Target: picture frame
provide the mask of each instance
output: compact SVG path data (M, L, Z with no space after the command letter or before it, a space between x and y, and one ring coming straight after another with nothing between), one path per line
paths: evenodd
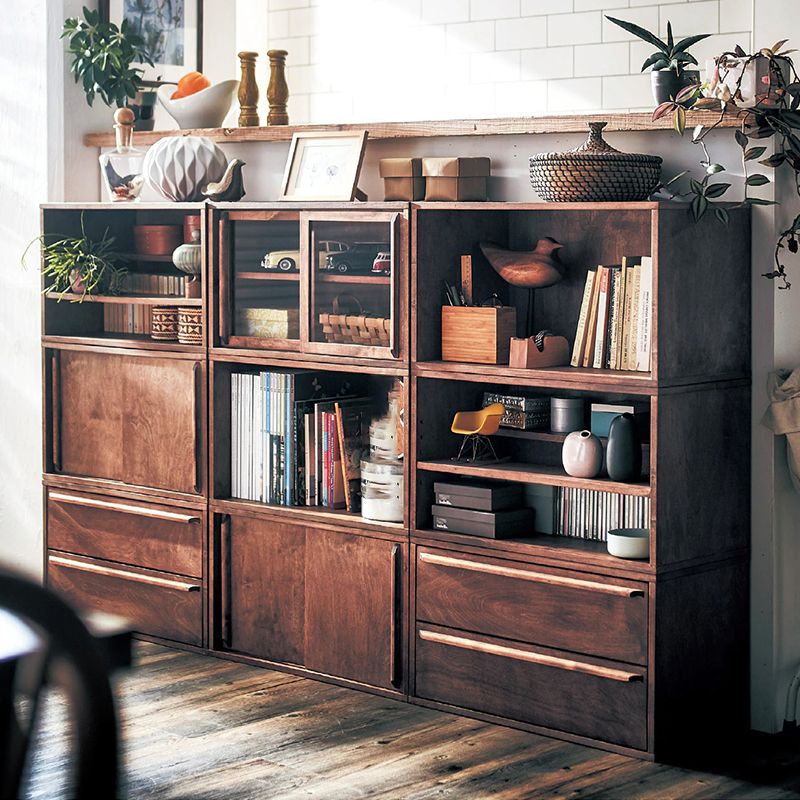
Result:
M142 80L149 82L175 83L189 71L202 71L203 0L100 0L99 7L102 19L119 25L127 18L141 34L151 49L155 66L134 63L133 66L143 70Z
M357 187L368 135L368 130L357 131L333 131L329 132L313 131L294 133L287 160L283 179L280 200L304 200L349 201L366 197Z

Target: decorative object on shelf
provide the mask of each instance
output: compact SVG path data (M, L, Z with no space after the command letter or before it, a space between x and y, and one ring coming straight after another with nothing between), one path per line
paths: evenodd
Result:
M451 432L464 436L458 455L453 459L459 462L463 458L467 461L475 462L489 459L499 461L490 438L497 433L505 408L502 403L495 403L476 411L460 411L455 414L451 426Z
M257 127L260 123L258 111L259 90L256 78L256 61L259 53L252 51L242 51L237 54L240 60L241 74L238 92L238 99L240 107L238 122L239 127Z
M375 521L396 522L403 522L404 469L403 461L395 458L386 458L374 454L360 461L361 485L361 517Z
M522 430L540 430L549 428L550 420L550 399L546 397L535 397L499 394L492 392L483 392L483 408L496 403L500 403L506 408L500 422L500 427Z
M237 335L248 337L248 336L266 339L299 339L299 310L295 308L270 308L236 307L236 331Z
M193 95L211 86L211 81L204 75L197 71L190 71L181 77L177 83L177 88L169 95L169 99L176 100Z
M142 255L171 255L182 242L183 228L178 225L133 225L133 238L135 253Z
M437 158L422 158L422 173L425 178L425 201L485 201L488 196L488 181L491 171L491 159L486 157L435 157Z
M508 306L442 306L442 360L451 361L490 364L507 364L509 359L510 339L516 332L516 308Z
M194 230L201 231L202 219L200 214L188 214L184 216L183 223L183 239L184 243L190 243L194 241L193 232Z
M551 419L550 424L552 432L563 433L569 433L582 430L584 425L584 400L580 398L570 398L550 397Z
M517 287L533 289L549 287L562 280L564 273L564 266L559 260L557 251L564 246L549 236L537 241L534 251L513 251L488 243L479 243L481 251L494 270L508 283Z
M136 114L129 108L119 108L114 113L116 145L114 149L99 156L102 177L110 200L114 202L130 202L137 201L144 182L143 169L145 154L133 146L133 130Z
M650 528L618 528L609 530L607 536L607 551L613 556L626 559L649 559Z
M283 179L280 200L341 200L366 199L366 195L357 188L368 132L364 130L357 132L338 131L294 133L288 156Z
M203 339L203 313L201 308L195 307L178 307L177 338L180 343L188 345L202 345Z
M392 345L391 319L370 315L364 311L359 300L354 295L339 295L332 300L332 313L319 313L319 320L325 340L330 343L355 344L368 346L387 347Z
M379 160L379 173L384 183L384 201L413 201L422 200L425 196L425 178L422 174L422 158L387 158Z
M609 428L606 456L606 468L610 478L615 481L626 482L634 482L640 480L642 467L642 448L641 441L636 420L633 414L625 412L613 418Z
M67 52L73 58L70 67L76 83L80 82L84 90L88 105L92 106L97 94L107 106L123 106L136 97L137 93L143 86L144 64L153 65L149 49L145 40L136 29L128 25L122 26L101 17L101 13L84 7L84 18L71 17L65 21L61 38L67 38Z
M563 443L562 452L562 464L568 475L580 478L594 478L600 473L603 462L603 448L599 439L587 430L570 432Z
M162 85L161 81L141 80L134 98L129 98L126 103L126 107L134 111L136 119L132 130L143 132L153 131L155 126L155 108L157 101L157 90Z
M211 183L203 190L203 194L210 200L217 202L237 202L243 198L246 193L243 180L242 169L247 163L235 157L229 163L220 181Z
M171 95L171 87L167 85L161 86L158 91L158 99L161 104L182 130L213 128L221 127L230 109L239 85L237 80L231 79L210 86L194 93L174 99Z
M103 20L121 26L126 25L126 30L140 37L143 41L145 51L152 57L146 61L150 68L145 70L145 78L159 77L169 81L175 81L187 72L202 70L203 16L203 0L182 0L178 2L132 2L128 0L100 0L99 7Z
M606 16L606 19L647 43L658 49L643 62L641 73L651 67L651 84L653 96L657 105L675 97L686 87L700 85L699 70L685 69L688 64L698 65L696 58L688 52L689 48L710 36L710 34L702 34L686 37L675 43L671 23L667 21L667 38L666 42L644 28L634 23Z
M151 313L151 338L160 341L178 341L178 308L175 306L153 306Z
M541 331L534 336L523 339L514 337L510 338L510 347L509 366L518 369L534 369L565 365L569 364L570 356L568 340L564 337L555 335L548 331Z
M530 172L531 184L538 195L547 201L559 202L578 201L634 201L645 200L658 187L662 158L651 155L622 153L606 143L601 133L607 122L590 122L590 136L583 144L574 150L562 153L542 153L530 157Z
M289 125L289 119L287 111L287 105L289 97L289 91L285 75L285 65L288 51L280 49L272 49L267 52L270 68L270 77L267 89L267 98L269 105L269 110L267 120L267 125Z
M775 49L772 59L760 52L756 55L750 57L740 48L732 52L727 52L706 61L707 87L705 91L710 97L723 100L727 103L734 101L738 109L758 108L763 109L776 109L781 107L785 93L780 88L792 82L793 72L793 64L787 56L774 54L781 51L780 47Z
M222 150L211 140L205 137L191 136L182 137L170 136L161 139L149 148L144 163L144 174L148 185L168 200L179 202L196 202L204 199L202 191L209 183L219 181L225 172L227 160Z
M195 228L191 232L193 240L189 243L183 243L174 250L172 258L175 267L190 276L184 288L186 298L201 298L202 292L200 276L202 269L202 247L200 243L200 230Z

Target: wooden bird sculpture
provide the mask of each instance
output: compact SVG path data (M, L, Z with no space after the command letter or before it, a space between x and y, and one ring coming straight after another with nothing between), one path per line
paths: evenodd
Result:
M209 200L220 202L237 202L246 194L243 181L242 170L246 163L240 159L236 158L230 161L220 181L209 183L202 192Z
M508 283L517 287L533 289L548 287L562 280L565 266L558 260L558 250L564 246L549 236L537 241L536 248L532 251L514 251L505 249L489 243L480 243L480 249L495 271Z

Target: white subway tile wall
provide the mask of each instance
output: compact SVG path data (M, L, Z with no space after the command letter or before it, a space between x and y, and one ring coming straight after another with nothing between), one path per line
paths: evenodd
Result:
M268 0L268 47L288 49L287 76L290 92L290 119L293 124L481 117L603 111L643 111L652 109L648 75L639 73L642 63L654 49L606 20L607 15L629 20L665 35L668 19L677 37L706 32L714 35L692 48L703 70L707 59L738 44L749 50L758 43L752 42L753 0L463 0Z

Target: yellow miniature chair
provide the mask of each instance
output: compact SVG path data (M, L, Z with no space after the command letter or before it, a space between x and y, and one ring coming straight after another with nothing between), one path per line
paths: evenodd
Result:
M469 461L477 461L487 459L490 455L496 461L498 460L490 437L498 432L501 418L505 411L504 405L500 403L495 403L477 411L462 411L455 414L451 427L451 432L464 436L456 461L461 459L467 449L471 448L471 455L465 459Z

